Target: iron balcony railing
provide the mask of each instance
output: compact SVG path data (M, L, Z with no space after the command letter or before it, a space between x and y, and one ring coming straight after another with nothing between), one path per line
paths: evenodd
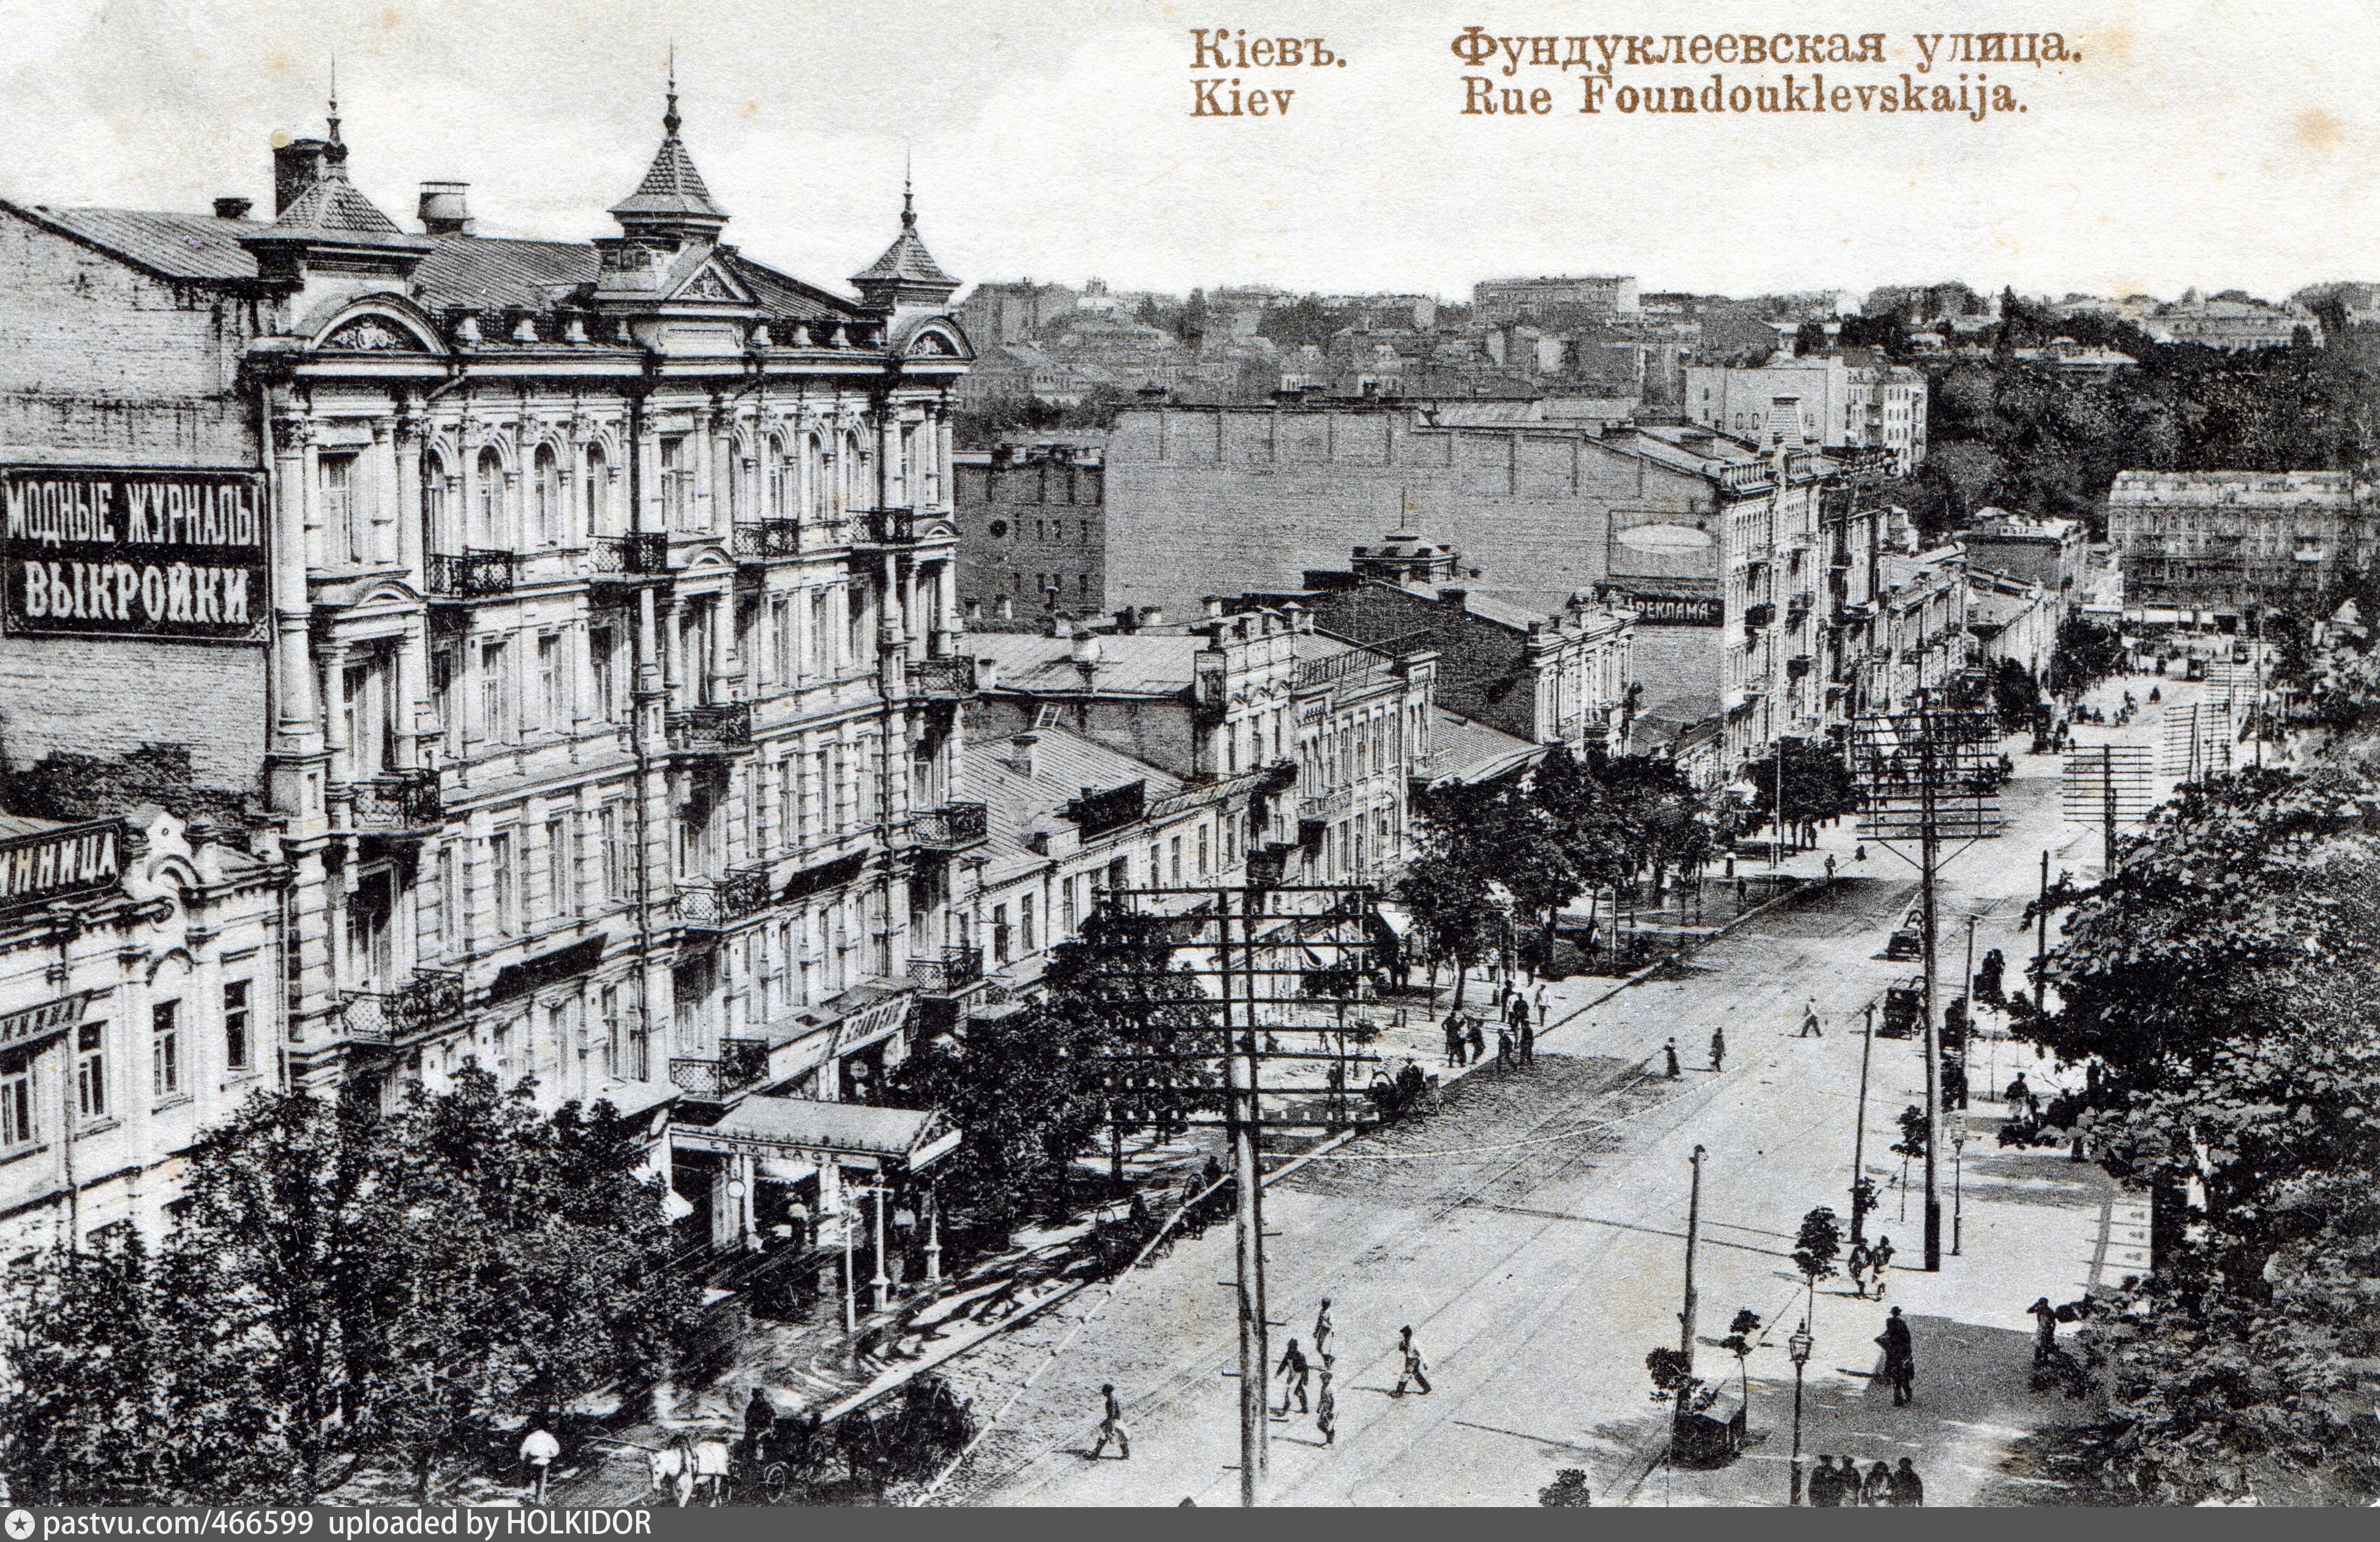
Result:
M673 1057L669 1062L671 1081L687 1097L709 1101L719 1101L759 1084L767 1075L768 1044L759 1039L723 1038L722 1042L719 1059Z
M939 957L912 958L909 964L909 976L923 995L943 997L953 995L982 978L982 949L975 946L944 947Z
M515 552L492 551L468 551L460 554L431 554L427 560L426 587L433 596L449 599L468 600L510 594L517 583L518 558Z
M662 532L642 532L597 538L591 545L592 569L599 575L660 576L667 572L668 536Z
M443 823L443 804L436 772L423 768L390 773L348 786L351 828L360 831L382 832L424 832L437 829Z
M956 803L916 812L909 826L913 844L938 850L953 851L982 843L988 836L988 806L981 803Z
M907 669L913 692L925 698L940 700L956 700L973 697L978 689L976 659L953 657L912 661Z
M340 996L342 1030L351 1040L382 1044L395 1044L462 1015L465 999L461 974L451 971L418 968L410 979L394 991L350 991Z
M1771 625L1775 618L1775 608L1772 602L1763 601L1748 605L1744 612L1744 622L1748 630L1759 630Z
M772 518L764 520L735 523L732 532L732 554L741 562L795 556L800 552L799 521L794 519Z
M717 880L682 882L677 892L677 913L681 924L691 929L717 929L767 907L771 897L766 867L755 865L734 869Z
M881 508L856 511L854 516L858 521L862 538L866 543L889 545L912 543L917 540L918 516L914 509Z
M749 702L733 701L695 707L668 714L665 723L670 751L674 754L705 754L726 753L747 748L751 742L751 708Z

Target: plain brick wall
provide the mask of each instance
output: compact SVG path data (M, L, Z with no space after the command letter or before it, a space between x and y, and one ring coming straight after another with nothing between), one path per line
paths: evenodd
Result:
M1552 427L1432 429L1414 425L1410 410L1173 408L1123 412L1107 447L1107 610L1157 603L1172 613L1193 613L1202 594L1296 589L1307 569L1344 570L1353 550L1403 528L1455 546L1467 587L1548 612L1608 577L1715 580L1717 547L1684 556L1616 545L1615 524L1710 514L1710 485L1605 446L1588 432Z
M0 464L106 465L255 469L259 464L250 407L236 394L239 356L253 324L249 303L173 285L101 255L11 213L0 218ZM263 645L173 644L132 639L0 637L0 756L18 769L55 751L113 756L153 741L188 746L195 773L212 787L248 788L258 784L267 729L266 658Z
M955 467L954 510L959 528L958 582L961 599L981 601L988 609L1004 594L1019 613L1041 609L1044 598L1036 585L1036 575L1053 574L1061 589L1057 609L1074 614L1108 610L1103 556L1106 541L1103 467L1094 464L1036 460L1002 467L961 462ZM1005 523L1002 535L990 532L994 520Z

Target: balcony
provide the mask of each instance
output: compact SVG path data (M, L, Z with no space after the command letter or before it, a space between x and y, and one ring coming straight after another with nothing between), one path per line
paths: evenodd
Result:
M1847 549L1837 548L1829 555L1829 567L1840 570L1847 570L1852 565L1851 553Z
M438 830L443 825L443 805L436 771L420 769L388 773L367 782L353 783L346 787L350 830L387 835L422 835Z
M720 930L769 906L772 896L765 866L756 865L734 869L717 881L681 883L676 901L679 923L688 930Z
M1808 654L1798 654L1790 657L1786 662L1787 678L1797 680L1808 674L1814 666L1813 657Z
M590 550L593 572L601 576L656 577L667 574L667 534L660 532L645 532L596 538Z
M1763 601L1748 605L1744 612L1744 621L1747 631L1758 631L1772 625L1777 617L1774 603Z
M973 657L913 660L908 665L908 677L912 694L931 700L954 702L973 698L978 692L977 661Z
M957 803L918 811L910 819L910 844L938 851L953 852L981 844L988 838L988 807L983 803Z
M739 522L733 527L731 548L733 556L739 562L754 562L795 556L800 552L799 521L792 519L772 518L759 521Z
M918 538L919 516L914 509L883 508L854 511L852 517L856 524L856 538L858 543L877 545L901 545L914 543Z
M510 552L468 551L461 554L431 554L427 557L426 587L432 599L452 601L495 597L511 593L516 586L519 558Z
M1797 626L1813 610L1815 603L1815 595L1807 591L1792 595L1789 601L1786 619L1788 626Z
M393 992L356 991L343 993L340 999L341 1031L353 1042L395 1045L461 1015L464 1009L463 980L457 972L418 968L409 981Z
M725 1038L722 1040L720 1059L672 1058L669 1062L671 1081L688 1098L707 1102L722 1102L758 1085L767 1075L768 1046L763 1039Z
M727 755L746 751L751 747L751 707L749 702L734 701L691 708L668 714L665 724L670 754L685 756Z
M909 962L909 976L923 996L952 998L982 979L982 951L979 947L960 946L942 948L939 957L912 958Z

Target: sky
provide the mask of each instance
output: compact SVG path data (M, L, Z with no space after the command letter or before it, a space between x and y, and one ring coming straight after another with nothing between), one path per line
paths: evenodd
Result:
M2243 288L2273 297L2321 279L2380 278L2380 113L2367 78L2380 46L2380 7L2362 0L2082 0L2058 7L1872 0L1586 6L1573 0L1369 0L1366 4L942 0L0 0L0 198L203 212L219 194L271 201L271 136L319 132L334 54L353 180L409 229L419 181L466 179L481 233L581 239L614 230L604 210L633 188L659 140L665 68L674 46L686 146L732 219L725 237L759 259L831 285L871 261L895 233L905 164L914 164L921 235L961 279L1105 280L1118 290L1259 283L1303 292L1416 291L1462 299L1477 279L1536 273L1633 273L1645 288L1742 294L1942 281L2064 295ZM1473 24L1492 34L1712 31L1718 15L1740 31L1884 32L1888 65L1835 67L1836 80L1934 82L1955 71L1921 74L1915 34L2062 25L2079 65L1967 67L2014 91L2022 114L1786 115L1583 114L1580 71L1464 66L1450 44ZM1321 39L1344 67L1194 70L1193 26ZM1293 91L1287 115L1193 117L1194 79ZM1624 67L1611 85L1779 83L1785 66ZM1464 75L1548 91L1548 115L1463 115Z

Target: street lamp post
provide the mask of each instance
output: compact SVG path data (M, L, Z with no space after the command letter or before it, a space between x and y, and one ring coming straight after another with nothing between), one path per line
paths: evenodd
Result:
M1961 1255L1962 1211L1962 1153L1967 1135L1963 1116L1954 1115L1948 1134L1954 1152L1954 1200L1952 1256Z
M1803 1499L1803 1483L1802 1440L1803 1395L1804 1370L1815 1345L1806 1317L1788 1340L1789 1352L1795 1372L1795 1390L1789 1505L1800 1505Z

